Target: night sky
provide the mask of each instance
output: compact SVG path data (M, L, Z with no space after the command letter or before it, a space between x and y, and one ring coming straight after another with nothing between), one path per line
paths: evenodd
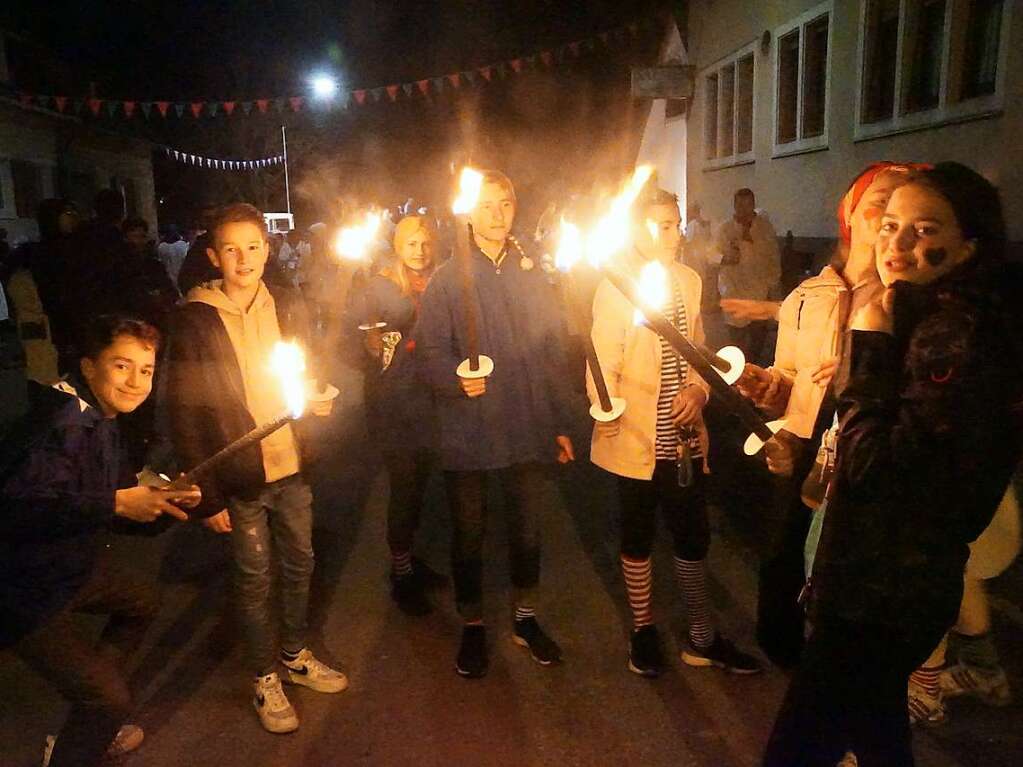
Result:
M348 88L371 87L437 76L543 50L658 14L665 3L561 0L387 2L376 0L239 3L141 0L101 3L47 2L47 14L38 13L38 4L19 0L0 12L3 26L45 46L71 66L61 71L23 65L14 73L17 86L43 92L87 93L92 82L99 97L164 100L239 99L308 94L311 73L331 71ZM452 161L468 155L475 164L505 168L520 187L526 211L538 211L553 195L611 181L633 157L644 106L628 98L629 65L653 60L659 35L648 33L611 50L599 49L559 66L436 97L339 110L303 110L299 115L120 122L119 128L187 151L221 157L259 157L278 153L282 121L288 125L293 204L303 225L331 216L340 197L395 205L410 196L425 202L444 203ZM241 197L271 208L283 209L283 184L276 171L244 175L188 168L156 158L155 166L162 223L186 219L200 204Z

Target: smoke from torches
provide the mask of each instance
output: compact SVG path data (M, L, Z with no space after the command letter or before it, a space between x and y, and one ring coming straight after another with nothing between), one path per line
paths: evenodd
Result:
M336 238L334 246L337 254L342 258L353 261L359 261L365 258L369 248L375 240L382 220L382 214L378 212L371 212L366 214L362 223L341 229Z

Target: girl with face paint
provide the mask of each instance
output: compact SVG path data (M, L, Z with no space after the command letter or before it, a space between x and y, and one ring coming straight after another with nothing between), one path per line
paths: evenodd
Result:
M835 415L831 385L852 307L866 302L880 290L873 253L882 215L891 193L915 174L916 166L886 162L871 165L855 178L838 206L838 225L841 238L836 257L820 274L801 283L782 303L774 364L768 370L749 363L738 383L741 392L774 417L784 417L788 425L765 449L769 470L777 476L773 505L763 514L758 592L757 637L762 649L778 666L796 667L804 644L804 611L797 601L804 584L803 545L811 517L800 495L803 482L813 467L816 446Z
M1022 453L1023 429L1017 406L1022 399L1023 318L1016 316L1023 297L1023 273L1004 264L1005 228L998 191L982 177L960 164L944 163L923 171L893 194L885 210L876 249L881 280L890 289L858 310L851 324L848 382L838 394L838 457L814 568L811 602L814 629L778 716L764 759L765 766L832 765L852 750L862 766L912 766L907 693L909 674L925 660L958 615L969 546L989 524Z

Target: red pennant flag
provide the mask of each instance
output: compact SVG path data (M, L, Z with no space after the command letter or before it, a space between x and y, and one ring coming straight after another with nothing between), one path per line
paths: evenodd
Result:
M303 102L303 98L298 96L289 98L289 103L293 112L298 112L301 108Z
M520 73L522 68L522 59L514 59L509 62L511 66L515 73Z
M418 80L416 84L418 88L423 95L428 95L429 89L429 79L424 79L422 80Z
M389 97L392 102L396 101L397 94L400 87L400 85L390 85L386 86L386 90Z
M460 74L458 73L447 74L447 79L451 82L454 87L458 88L460 85Z
M366 97L366 90L361 89L353 91L353 94L358 104L360 105L364 104Z
M63 113L68 101L68 97L64 96L55 96L54 99L56 105L59 112Z
M103 102L101 99L91 98L87 101L88 106L90 110L94 116L98 116L101 107Z
M542 51L539 55L541 60L545 66L550 67L552 63L553 57L551 50Z
M123 107L126 118L131 118L135 110L136 105L136 101L123 101Z
M169 109L170 103L166 101L157 101L156 105L161 116L165 118Z
M491 66L479 67L478 71L488 82L491 81L493 70Z
M228 116L231 116L236 106L236 101L226 101L222 103L223 109Z
M267 111L269 103L269 99L257 99L255 102L260 113L265 114Z
M580 44L579 40L574 42L569 42L568 46L573 56L578 57L580 53Z
M191 102L190 109L192 113L195 118L199 118L202 112L204 106L204 102Z

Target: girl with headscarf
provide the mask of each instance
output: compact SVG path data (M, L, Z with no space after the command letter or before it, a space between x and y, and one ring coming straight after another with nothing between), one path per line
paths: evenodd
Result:
M405 613L422 616L433 610L423 589L437 584L441 577L419 560L413 560L412 551L428 480L435 463L432 397L427 386L418 379L415 360L416 328L421 298L434 268L436 233L433 221L423 216L407 216L398 222L393 235L394 261L369 279L361 290L353 294L348 311L348 323L353 333L361 336L360 351L364 365L367 414L371 436L381 448L390 481L390 498L388 510L388 543L391 554L392 597Z
M907 682L958 616L969 547L991 521L1020 457L1023 433L1020 412L1023 389L1020 304L1023 293L1023 277L1004 263L1006 233L998 191L980 175L958 163L941 163L894 191L883 214L875 254L884 294L862 305L851 321L848 380L838 394L839 431L836 464L814 568L811 600L814 629L774 726L763 763L768 767L832 766L851 750L862 767L913 765L907 705Z

